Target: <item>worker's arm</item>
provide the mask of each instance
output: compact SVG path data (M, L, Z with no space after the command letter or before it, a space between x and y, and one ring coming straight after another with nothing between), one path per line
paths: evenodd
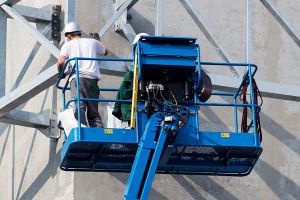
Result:
M103 45L105 49L105 51L104 56L108 55L108 51L107 47Z
M97 48L97 54L101 56L104 55L105 56L109 54L107 53L109 53L107 48L102 42L98 41L98 45L99 45Z
M59 73L62 71L64 64L66 60L66 57L62 55L60 55L57 62L57 69Z

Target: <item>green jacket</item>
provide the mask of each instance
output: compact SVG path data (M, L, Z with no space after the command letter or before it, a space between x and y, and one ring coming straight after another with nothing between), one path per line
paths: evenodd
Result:
M120 86L119 90L117 94L117 100L127 100L132 98L133 78L133 71L131 70L129 70L125 75L123 80ZM122 103L116 102L112 114L123 122L130 122L131 114L131 104L127 103Z

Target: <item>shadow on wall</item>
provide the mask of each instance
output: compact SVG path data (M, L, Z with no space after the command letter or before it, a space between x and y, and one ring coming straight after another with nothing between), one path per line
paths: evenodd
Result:
M299 199L300 195L300 186L277 170L276 167L270 165L264 161L260 159L254 169L256 173L257 173L273 192L277 195L279 199L294 199ZM287 148L291 150L295 153L300 156L300 140L294 135L283 127L276 121L264 113L262 112L260 115L262 123L262 127L269 133L274 137L283 145ZM287 168L291 167L286 162L285 167ZM293 145L288 142L293 141ZM268 126L264 126L264 124L268 124Z
M22 189L23 184L30 158L37 133L37 130L36 130L33 137L28 155L24 169L22 173L22 175L21 180L19 185L16 199L24 200L29 199L33 199L33 198L44 185L50 177L53 177L57 175L57 171L59 168L59 164L61 164L57 161L60 160L60 151L56 152L57 145L57 141L52 140L48 139L50 140L49 146L50 144L49 153L49 159L47 164L34 181L27 189L22 195L19 199L21 189ZM42 103L41 106L41 111L43 111L45 106L46 101L48 96L49 89L47 89ZM51 57L48 62L48 63L51 62ZM46 64L44 67L47 66ZM56 97L55 94L54 97Z
M200 191L199 191L191 184L190 183L186 178L186 176L182 175L173 175L173 177L180 185L184 187L184 188L190 195L191 197L192 195L193 199L201 200L205 200L206 198L202 195ZM198 177L197 175L196 177Z
M49 159L47 164L30 186L25 190L21 196L22 187L25 180L26 174L28 168L29 162L31 159L34 143L35 145L36 137L39 131L35 130L34 133L33 138L32 138L27 156L24 168L21 175L19 184L17 185L14 180L19 180L19 178L15 178L15 152L16 154L15 145L16 134L14 126L8 125L4 126L4 124L1 128L1 135L5 131L8 126L7 133L4 144L2 149L0 160L0 166L2 161L5 150L8 138L10 133L11 127L13 127L12 134L13 151L12 160L13 167L12 172L12 195L13 199L22 199L26 200L29 199L33 199L38 192L44 185L50 177L54 177L57 173L57 169L59 168L60 151L56 154L57 141L50 141L49 146L50 144L49 153ZM41 104L41 111L43 110L47 99L49 89L47 89L43 100ZM19 187L15 190L16 185ZM23 152L25 157L26 152Z
M290 149L294 152L300 156L300 147L299 149L300 144L300 140L293 134L287 130L276 121L264 113L262 111L260 115L262 126L263 128L274 137L281 143L285 146ZM288 142L292 140L294 142L295 142L299 145L292 145ZM264 124L268 124L268 126L263 126Z
M239 200L238 199L235 195L234 195L225 189L221 185L214 181L211 177L205 176L201 176L181 175L172 175L173 178L186 190L189 195L193 197L193 199L201 200L205 200L206 198L201 193L187 180L189 179L202 188L217 199ZM168 198L164 196L164 195L152 188L151 187L150 198L150 199L161 200L169 199ZM110 173L110 175L114 177L126 185L127 184L128 174L114 173Z
M29 68L30 64L32 63L33 59L31 54L35 51L37 51L40 47L41 46L37 44L39 43L36 43L33 48L32 52L30 54L30 55L25 62L24 66L23 66L21 71L18 76L10 91L12 91L17 88L20 84L26 73ZM56 58L53 56L51 54L47 62L42 68L41 72L46 69L53 65L55 62L56 64ZM10 125L6 124L0 123L0 136L6 131L9 126L9 131L10 129ZM7 134L5 141L2 153L3 154L7 140L8 136ZM21 106L20 105L18 109L22 110L25 105L25 104ZM56 99L53 100L56 101ZM1 161L0 163L1 165Z
M292 180L281 173L276 169L276 166L272 166L267 163L260 158L254 169L254 170L272 191L276 194L279 199L289 199L292 197L296 199L300 198L300 186L298 185ZM261 112L260 115L262 126L267 132L263 132L263 134L270 133L274 137L283 145L291 150L300 156L300 142L292 133L287 130L277 122L273 119L263 112ZM221 123L221 126L226 127L226 126L218 116L218 115L213 112L208 112L208 118L215 120L219 123ZM289 142L291 140L299 145L290 145ZM225 97L224 100L230 103ZM233 199L231 197L227 199ZM226 199L225 197L221 199Z
M124 184L126 187L127 183L129 174L121 173L110 173L110 175L114 177ZM169 198L166 198L163 194L152 188L151 187L151 192L150 190L151 195L151 199L160 200L166 200Z
M3 145L1 149L0 158L0 167L1 165L6 148L9 136L11 134L12 134L13 144L13 151L12 164L15 168L15 133L15 128L13 125L5 124L0 124L0 136L2 136L6 131L6 134ZM37 43L36 43L33 48L33 49L26 61L23 67L11 89L11 91L18 87L26 73L29 68L30 64L32 63L33 57L32 58L33 53L32 52L36 52L40 47L41 46ZM29 151L28 156L26 160L18 190L17 189L16 199L19 199L20 192L22 187L25 176L30 158L32 151L34 142L37 134L37 130L35 130L33 138L31 142ZM55 154L56 143L54 147L52 142L51 141L49 156L50 160L57 157L57 155L53 156L53 151ZM15 187L15 176L14 169L13 167L12 174L12 197L15 197L14 189ZM46 69L52 65L54 61L53 56L50 56L49 60L47 62L43 67L42 70ZM45 105L46 99L48 93L47 89L43 102L41 104L41 111L43 111ZM56 171L57 167L58 166L54 167L55 171L55 173L50 173L55 176ZM26 105L23 105L18 108L21 109ZM52 102L56 102L56 99L55 100ZM49 162L47 166L46 169L49 165ZM11 128L13 128L11 133Z
M33 53L37 51L40 47L41 45L37 42L34 46L31 53L30 54L21 70L21 71L18 76L10 91L12 91L17 88L20 84L25 75L29 68L33 60ZM2 156L3 156L6 145L10 130L11 126L7 124L4 124L0 123L0 136L8 129L4 144L2 148L0 160L0 166L1 164ZM54 56L50 55L50 57L47 62L43 67L41 71L39 72L41 72L46 69L53 65L55 62L56 64L56 59ZM25 105L23 105L19 107L20 111ZM53 100L56 101L56 99Z
M281 173L276 169L275 168L264 161L263 160L259 160L259 161L254 169L255 171L260 177L267 185L278 197L280 199L299 199L300 195L300 186L298 185L292 180Z
M38 42L36 42L33 46L33 47L22 67L20 67L21 70L14 84L11 89L11 91L17 88L23 79L25 75L30 67L35 57L41 46L42 45ZM51 31L50 30L50 25L46 25L45 27L43 26L40 28L39 29L43 34L44 35L49 39ZM47 63L43 68L44 70L45 66L47 68L52 65L49 64L54 64L53 59L50 58Z
M174 179L183 186L190 195L195 199L205 199L208 197L203 197L199 191L191 184L189 180L190 180L200 187L212 196L213 196L217 199L219 199L238 200L240 198L238 198L234 195L228 191L221 185L219 184L210 177L208 176L202 176L182 175L173 175Z
M54 177L57 173L57 170L59 166L59 164L58 160L60 160L60 150L56 155L57 141L55 140L51 140L50 138L50 141L49 146L50 144L49 153L49 159L47 164L40 174L39 174L35 180L30 186L23 194L20 198L20 196L25 177L33 149L38 132L39 131L35 130L34 135L31 142L28 154L26 159L25 166L23 170L22 175L17 192L16 199L32 199L39 190L40 190L50 177ZM44 98L42 105L41 112L44 108L49 89L47 89ZM54 98L53 102L56 102L56 96L55 94L53 98ZM14 177L13 180L15 180Z
M51 177L53 177L57 175L57 171L59 168L60 163L58 161L60 156L60 151L56 153L56 151L57 141L52 141L50 142L49 161L43 170L37 176L37 177L29 187L24 192L20 198L20 192L22 188L23 181L26 174L26 170L28 166L28 161L30 157L30 153L29 151L28 157L26 161L26 165L24 169L22 174L22 178L19 186L17 195L18 195L16 199L22 200L33 199L35 196L40 190L48 180ZM32 143L33 145L34 141L34 139ZM32 150L32 149L33 148L29 149Z
M147 33L150 35L154 35L155 33L155 28L152 22L151 22L147 19L141 14L134 9L133 8L129 10L128 14L132 16L128 21L132 26L132 27L137 34L142 32Z
M11 126L9 125L4 125L4 124L2 125L1 123L0 128L0 138L4 133L5 131L8 132L6 134L3 145L1 149L0 160L0 167L2 162L2 161L6 147L9 136L9 133L11 129ZM9 129L6 131L7 128Z

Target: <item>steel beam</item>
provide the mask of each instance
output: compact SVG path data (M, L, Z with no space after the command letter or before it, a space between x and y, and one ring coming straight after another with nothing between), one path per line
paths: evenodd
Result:
M247 49L246 62L248 63L252 63L252 16L253 4L253 0L247 0Z
M99 33L100 38L103 37L103 36L108 30L122 14L125 11L134 5L138 0L126 0L128 1L124 2L110 19L102 28L99 32L98 35Z
M21 0L0 0L0 7L2 4L13 5L19 2Z
M163 0L156 0L156 18L155 31L155 35L158 36L162 36L162 32L163 16Z
M29 82L20 86L6 95L0 99L0 117L4 116L12 110L24 103L26 102L33 97L54 84L56 82L58 73L56 68L56 64L46 70L35 77Z
M208 26L204 21L202 17L195 11L193 6L189 0L179 0L183 6L192 18L197 25L201 30L210 43L216 48L217 52L226 62L230 62L231 59L225 51L223 47L215 40L212 33L208 27ZM233 68L235 67L230 67L231 71L237 76L241 76L243 73L238 69Z
M6 95L0 99L0 117L1 117L8 113L15 108L26 102L33 97L54 84L57 80L58 73L57 70L56 65L54 65L42 72L36 76L29 82L20 86ZM125 65L119 66L112 66L112 62L109 64L101 64L101 72L104 74L120 76L124 76L128 69L127 69Z
M21 86L4 97L0 99L0 117L5 115L18 106L24 103L37 94L41 92L52 85L57 79L57 74L56 67L53 66L45 71L39 75L31 82ZM298 86L281 84L273 83L265 81L257 81L258 86L263 96L273 98L285 100L296 101L300 101L300 87ZM233 91L239 84L241 80L237 78L225 76L220 75L210 74L213 84L215 90L229 91Z
M41 44L37 41L34 45L31 52L30 53L25 62L25 63L16 80L10 91L11 91L17 88L25 75L33 60L35 56L39 50L41 46ZM47 36L49 34L51 30L50 25L47 25L42 32L43 35Z
M65 0L65 17L64 21L65 25L70 22L73 21L75 21L75 0Z
M265 81L256 81L259 89L263 97L273 98L278 99L284 100L295 101L300 102L300 86L294 85L281 84ZM213 84L213 89L223 91L232 92L236 91L236 87L241 83L241 79L239 78L225 76L221 75L213 74L209 74Z
M5 95L6 79L6 52L7 34L7 16L5 12L1 9L0 10L0 98Z
M58 48L54 45L42 34L37 30L30 25L28 21L22 16L14 9L4 4L1 7L4 11L14 19L19 22L20 25L26 30L30 33L51 53L57 58L59 57L60 52Z
M103 74L117 76L123 77L128 70L128 68L126 66L125 62L107 61L101 61L100 68L101 73Z
M18 106L24 103L33 97L54 84L56 82L58 73L55 65L44 71L38 75L29 82L21 86L9 93L7 95L0 99L0 117L3 116ZM58 57L59 51L53 44L48 41L46 37L42 35L39 31L35 30L22 16L13 9L6 5L0 6L11 16L15 19L18 20L23 27L35 36L37 37L38 41L42 44L47 47L54 56ZM125 66L114 66L103 64L101 67L101 72L105 74L113 75L122 76L126 73L127 69ZM71 20L68 17L67 20Z
M2 98L0 100L0 116L2 117L10 112L10 111L24 103L33 97L54 84L56 82L58 73L55 65L36 76L32 81L17 88ZM12 17L20 22L26 29L37 37L39 42L49 47L50 45L51 52L57 57L59 54L59 50L53 45L41 34L36 30L34 30L28 22L17 12L13 9L6 5L0 6ZM101 67L101 72L105 74L118 75L122 76L126 73L127 69L125 66L112 66L111 63L108 65L103 63ZM74 12L68 16L66 20L71 20L72 16L74 16ZM8 120L9 118L5 118L2 120ZM11 115L9 120L13 119Z
M32 22L36 22L37 20L42 21L51 22L52 18L52 6L54 5L48 5L44 7L40 8L36 8L27 6L19 5L15 5L11 7L14 9L29 21Z
M48 110L41 113L34 113L25 111L21 111L13 110L4 116L0 118L0 122L16 125L17 125L34 128L48 128L50 123L50 111Z
M128 5L127 10L129 10L136 4L138 0L134 0Z
M116 25L114 25L115 27L115 31L117 31L121 30L121 22L124 26L124 24L127 24L127 11L128 9L124 11L116 21L114 24ZM115 12L124 4L126 0L117 0L115 4Z
M135 31L134 30L131 25L127 23L128 24L125 24L122 22L119 23L121 29L124 33L126 37L130 44L132 44L136 35Z
M115 31L117 31L122 30L125 35L130 45L131 44L132 44L136 35L135 31L134 30L131 25L127 23L127 11L124 11L121 15L117 21L116 19L115 26ZM117 0L116 5L116 11L120 9L120 7L124 4L126 0Z
M38 113L27 112L27 111L14 110L4 116L0 118L0 122L5 123L22 126L26 127L35 128L41 131L44 135L48 137L57 139L60 135L59 131L57 127L57 115L56 111L48 109L42 112Z
M290 25L286 19L277 9L270 0L261 0L262 3L272 15L275 19L284 29L293 40L300 49L300 38L299 34L297 34L296 30Z
M64 24L66 25L70 22L75 22L75 0L65 0L65 11ZM65 36L64 41L67 42L67 38Z

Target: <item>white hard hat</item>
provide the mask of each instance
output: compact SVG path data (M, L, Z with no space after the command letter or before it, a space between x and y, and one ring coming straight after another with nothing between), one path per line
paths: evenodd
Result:
M81 31L79 25L74 22L69 22L65 27L65 36L70 33L80 33Z
M136 35L132 44L132 47L134 45L140 40L141 36L149 36L149 34L145 33L140 33Z

